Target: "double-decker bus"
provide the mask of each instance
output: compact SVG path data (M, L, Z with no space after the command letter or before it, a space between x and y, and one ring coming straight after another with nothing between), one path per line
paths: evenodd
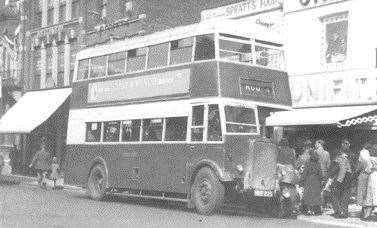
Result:
M67 147L64 170L66 183L86 187L91 198L99 200L111 193L121 193L137 197L154 198L187 202L189 207L195 207L199 213L209 214L220 206L231 192L248 193L254 197L275 198L277 177L276 170L276 145L265 137L264 122L271 111L290 109L291 101L287 74L284 70L282 43L277 35L262 27L244 26L232 21L209 21L84 49L77 54L70 106L67 135Z

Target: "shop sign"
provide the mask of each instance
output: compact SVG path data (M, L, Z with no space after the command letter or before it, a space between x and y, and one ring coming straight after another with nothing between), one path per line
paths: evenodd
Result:
M201 21L214 18L232 18L237 17L264 12L269 11L275 9L282 9L282 0L250 0L246 1L212 9L201 11Z
M249 79L246 79L240 78L240 90L242 95L245 95L257 97L264 97L273 98L273 86L271 82L267 82Z
M88 103L106 102L127 100L134 99L147 98L179 94L187 94L189 90L190 69L185 69L181 70L178 70L131 78L124 78L116 80L96 82L88 84Z
M313 8L338 2L346 1L348 0L290 0L284 2L284 8L285 12L289 12L296 11L300 10L305 9Z
M45 37L57 34L63 30L63 25L58 25L56 26L50 27L46 29L39 30L37 33L37 37Z
M321 106L328 105L364 104L377 102L377 79L375 76L377 72L373 71L371 72L360 72L354 73L350 72L346 73L345 72L335 73L327 73L315 75L309 75L290 77L290 83L292 99L292 103L294 107Z

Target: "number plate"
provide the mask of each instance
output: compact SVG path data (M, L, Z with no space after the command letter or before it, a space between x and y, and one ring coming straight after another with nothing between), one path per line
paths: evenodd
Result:
M255 196L266 197L273 197L273 193L272 191L256 190L255 189L254 194Z

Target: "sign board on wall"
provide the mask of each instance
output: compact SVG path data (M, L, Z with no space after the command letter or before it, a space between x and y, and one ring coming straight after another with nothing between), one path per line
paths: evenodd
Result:
M284 2L284 10L286 13L291 12L307 9L319 7L325 5L331 4L344 1L348 1L346 0L289 0L288 2L288 0Z
M205 20L215 18L232 18L245 16L264 12L269 11L275 9L282 9L282 0L249 0L216 8L202 11L201 14L201 20Z
M373 70L369 71L356 71L327 73L310 75L296 76L290 76L290 83L292 98L292 103L294 107L322 106L331 105L363 104L369 104L377 101L377 70Z
M184 70L179 70L136 77L132 78L128 78L90 83L88 86L88 103L106 102L113 101L117 101L160 96L179 94L184 94L189 92L190 69L182 69Z

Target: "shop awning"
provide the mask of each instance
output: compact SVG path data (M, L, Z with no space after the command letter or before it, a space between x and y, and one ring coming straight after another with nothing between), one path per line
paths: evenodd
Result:
M289 126L312 125L329 125L334 124L339 127L343 127L372 122L375 122L377 119L376 113L370 114L377 109L377 105L367 105L365 106L356 106L334 107L310 108L295 109L290 111L282 111L276 112L266 119L266 126Z
M6 112L0 120L0 133L29 133L45 121L61 106L71 93L71 88L65 88L61 89L45 90L28 92L21 97L19 101Z

